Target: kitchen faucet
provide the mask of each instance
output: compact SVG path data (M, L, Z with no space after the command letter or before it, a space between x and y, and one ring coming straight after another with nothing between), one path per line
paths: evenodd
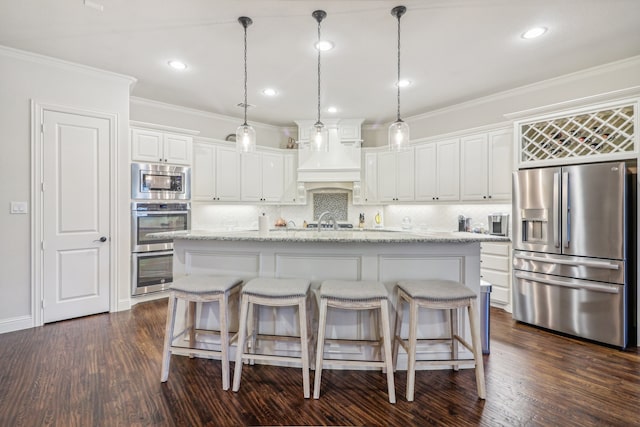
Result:
M327 222L332 221L334 230L338 230L338 227L336 219L330 211L326 211L322 213L321 213L318 219L318 227L317 225L318 232L320 232L322 228L322 221L325 216L327 217Z

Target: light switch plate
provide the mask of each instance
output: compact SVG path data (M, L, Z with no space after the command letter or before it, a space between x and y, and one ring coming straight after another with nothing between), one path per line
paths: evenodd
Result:
M10 213L13 214L27 214L28 212L28 203L26 202L19 202L13 201L11 202L10 203Z

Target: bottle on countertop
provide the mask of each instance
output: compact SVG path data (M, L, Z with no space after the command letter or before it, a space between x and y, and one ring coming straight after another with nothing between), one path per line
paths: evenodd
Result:
M365 215L364 213L360 213L359 216L359 225L358 223L359 228L365 228Z

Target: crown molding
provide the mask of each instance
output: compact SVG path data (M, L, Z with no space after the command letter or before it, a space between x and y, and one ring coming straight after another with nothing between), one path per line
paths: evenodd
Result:
M588 77L600 75L608 72L640 65L640 55L593 67L526 85L478 98L468 101L434 110L417 115L405 118L405 121L413 121L420 120L471 107L478 106L491 102L513 97L524 95L541 89L552 88L565 84L571 83Z
M195 136L200 134L200 131L170 126L152 123L130 120L129 123L130 127L137 128L151 129L156 130L175 133L178 133Z
M49 66L53 66L61 69L84 73L85 74L122 81L123 80L129 84L130 93L137 82L136 78L126 75L100 69L72 62L31 52L0 45L0 55L5 56Z
M130 98L130 103L139 105L152 107L176 112L225 121L238 124L240 123L241 119L236 117L228 116L220 114L197 109L177 105L140 97L132 96ZM279 131L281 127L263 123L252 121L251 125L256 128L260 128Z

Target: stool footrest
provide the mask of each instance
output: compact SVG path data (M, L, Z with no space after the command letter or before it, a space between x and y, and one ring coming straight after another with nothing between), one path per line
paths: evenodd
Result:
M184 347L170 346L170 353L173 354L185 356L197 355L204 356L221 356L221 351L205 349L201 349Z
M382 368L386 367L386 362L382 361L370 361L342 359L322 359L322 366L354 366L361 367L365 366L370 367L377 367Z
M301 357L277 355L255 354L243 354L241 357L242 360L256 360L273 361L277 361L296 362L301 364Z
M444 365L449 366L456 365L454 366L463 365L471 365L475 366L475 362L474 359L444 359L442 360L416 360L415 365L416 367L425 366L440 366Z

